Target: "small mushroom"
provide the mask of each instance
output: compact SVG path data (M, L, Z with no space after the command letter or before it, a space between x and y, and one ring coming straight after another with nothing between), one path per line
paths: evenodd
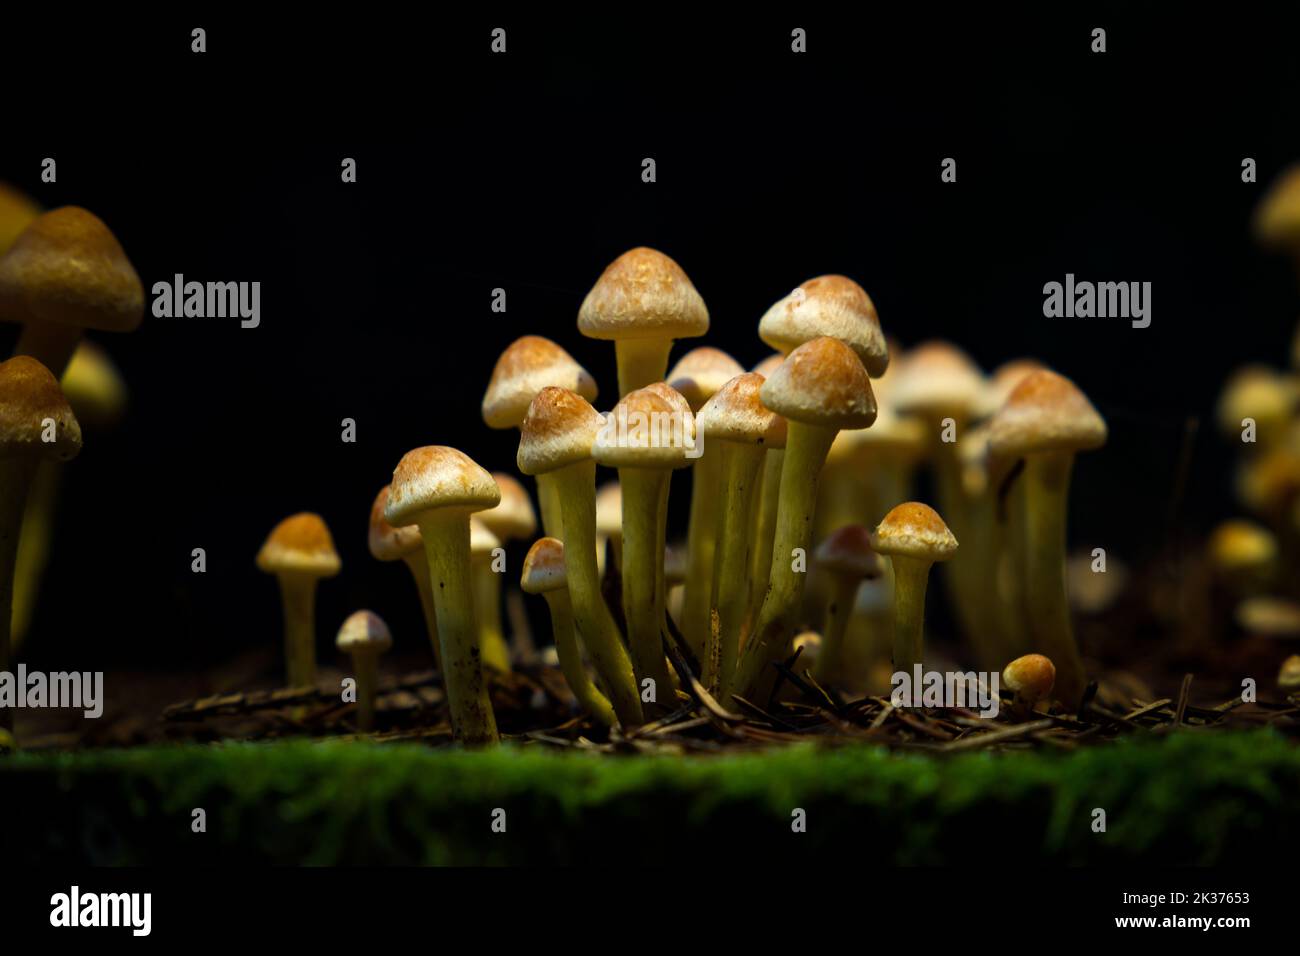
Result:
M1266 591L1275 579L1279 561L1279 548L1275 536L1265 528L1253 522L1240 519L1234 519L1220 523L1212 532L1207 543L1207 553L1214 575L1227 591L1238 598Z
M1282 663L1278 677L1278 687L1289 696L1300 692L1300 655L1291 655Z
M668 357L674 339L703 336L709 329L709 316L703 300L681 267L669 257L653 249L639 247L624 253L608 266L585 298L578 315L578 330L587 337L615 341L620 398L649 384L664 381Z
M27 495L40 463L45 460L66 461L76 456L81 448L81 429L57 381L48 369L35 359L25 356L17 356L0 364L0 672L10 671L13 586L20 535ZM0 708L0 730L12 732L13 714L9 708Z
M621 722L628 728L642 723L642 712L632 665L618 628L602 596L596 562L595 533L595 464L591 449L604 420L583 397L567 389L547 387L536 395L521 426L517 465L524 475L548 475L554 484L561 509L567 538L564 554L569 589L579 634Z
M568 684L579 704L601 723L610 727L618 725L618 719L608 698L594 685L583 664L568 585L563 543L556 539L547 537L536 541L526 556L521 576L521 587L526 594L542 594L549 607L558 662Z
M941 517L930 506L917 502L906 502L892 509L871 534L870 543L873 550L890 558L894 574L895 623L892 663L895 672L911 672L915 664L923 664L925 599L929 570L933 563L949 560L958 549L958 542Z
M840 340L854 351L872 378L884 375L889 363L889 352L874 303L858 282L841 275L825 275L806 281L770 307L760 320L759 333L764 342L785 354L816 338L825 336Z
M1056 680L1056 669L1049 657L1032 653L1020 657L1007 664L1002 673L1003 684L1014 693L1013 710L1020 719L1025 719L1032 714L1037 704L1050 698Z
M1276 448L1283 443L1300 402L1300 390L1294 380L1265 365L1254 364L1244 366L1233 372L1224 385L1215 407L1215 419L1221 434L1251 457L1257 457ZM1247 418L1255 423L1255 441L1242 442L1243 423Z
M315 596L318 580L339 574L341 563L328 528L322 518L315 513L305 512L287 517L273 529L257 555L256 564L261 571L276 576L280 585L284 614L284 636L287 682L288 687L306 687L316 684Z
M368 610L360 610L349 616L343 623L337 635L336 645L339 650L349 654L352 660L356 681L357 724L359 731L368 732L374 727L374 705L377 681L379 656L391 649L392 640L388 627L380 617Z
M144 293L139 277L116 238L102 221L84 209L69 206L46 212L30 223L0 260L0 316L25 324L14 353L36 357L57 377L62 376L85 329L119 332L133 331L143 320Z
M831 583L830 599L827 604L822 647L814 674L819 681L843 687L850 676L845 666L847 625L854 611L856 594L863 581L880 579L886 571L884 560L871 548L870 531L861 525L849 525L835 531L818 546L815 556L818 566L829 576Z
M436 665L441 667L436 615L424 547L418 526L412 524L396 529L384 518L390 490L386 485L377 495L372 505L369 520L368 545L370 553L375 559L384 562L401 560L407 567L416 585Z

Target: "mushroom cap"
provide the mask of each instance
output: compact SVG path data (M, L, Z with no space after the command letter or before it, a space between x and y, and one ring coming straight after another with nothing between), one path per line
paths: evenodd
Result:
M881 576L885 569L884 560L871 548L871 535L868 529L859 525L849 525L838 529L823 540L815 551L815 561L824 569L834 574L866 579L873 579Z
M1232 519L1219 524L1211 533L1208 544L1209 556L1215 568L1222 571L1261 569L1271 566L1278 556L1278 544L1272 533L1256 523L1240 519Z
M724 384L705 404L696 418L697 427L705 441L717 440L760 445L771 448L785 448L787 426L786 419L764 407L760 395L765 378L757 373L740 373Z
M1283 248L1300 246L1300 163L1286 169L1271 185L1256 207L1253 226L1257 239L1265 246Z
M980 417L988 417L994 414L1004 403L1016 386L1030 373L1046 367L1042 362L1031 358L1021 358L1008 361L999 366L986 381L980 408L978 413Z
M0 255L7 251L25 228L41 214L41 207L20 191L0 181Z
M592 457L591 447L605 420L587 400L571 390L555 387L545 387L535 396L520 427L520 442L517 455L517 466L524 475L544 474Z
M925 504L917 502L906 502L896 506L883 518L870 537L871 548L879 554L919 558L931 561L945 561L955 553L958 547L958 542L937 512Z
M1011 457L1055 451L1078 451L1095 449L1103 445L1107 437L1107 426L1086 396L1067 378L1049 370L1041 369L1027 375L1015 388L1002 407L990 420L989 451L996 456Z
M727 382L744 372L743 367L729 354L717 348L703 346L686 353L667 374L665 382L686 399L693 413L697 413L706 402Z
M493 551L501 546L500 539L475 516L470 518L470 550L472 558L479 559L490 556Z
M350 615L343 623L337 635L336 642L337 649L350 653L365 650L381 653L387 652L392 646L391 634L385 622L376 614L368 610L359 610Z
M1262 430L1274 431L1286 425L1300 402L1300 389L1294 379L1262 364L1250 364L1235 370L1224 385L1217 404L1215 414L1220 431L1231 437L1240 437L1243 419L1250 417L1255 420Z
M815 338L826 336L842 340L855 352L870 375L877 378L884 373L889 363L888 349L873 302L858 283L842 275L824 275L807 281L770 307L760 320L759 335L766 344L786 353Z
M502 352L495 365L481 406L483 419L490 428L501 429L518 427L522 422L534 397L544 387L553 386L571 390L590 402L596 399L598 391L594 378L563 348L548 338L528 334L516 340Z
M986 383L977 365L959 348L947 342L933 341L918 346L907 353L890 383L889 399L898 414L934 419L945 417L964 419L977 415L985 401Z
M709 316L703 300L681 267L669 257L653 249L638 247L622 254L606 268L581 305L578 318L578 328L582 334L591 338L610 340L631 339L674 339L700 336L708 332Z
M856 429L868 427L874 422L877 410L867 371L851 348L838 339L823 336L804 343L793 350L782 364L762 386L760 395L763 406L793 421L839 429Z
M1287 691L1300 689L1300 655L1291 655L1282 663L1278 677L1278 685L1280 689Z
M479 514L476 519L502 541L531 538L536 531L537 519L529 493L513 476L503 472L492 472L492 476L500 490L501 500L497 506Z
M521 574L520 588L527 594L542 594L567 588L567 576L563 543L554 537L544 537L535 541L525 558Z
M1003 669L1002 682L1011 690L1028 702L1035 703L1047 698L1054 687L1056 672L1053 662L1048 658L1040 654L1027 654L1012 661Z
M78 419L90 425L110 426L120 420L127 404L128 390L120 372L104 350L89 340L82 340L78 345L61 379L61 386Z
M400 461L393 474L385 516L389 523L399 527L416 522L422 513L443 508L454 508L473 513L496 506L500 500L500 492L490 474L461 451L445 446L425 446L406 453Z
M385 517L390 488L386 485L380 491L373 502L369 520L368 545L371 556L380 561L393 561L422 550L423 546L422 536L417 525L407 525L399 528L389 524Z
M275 574L302 574L314 577L333 577L342 567L328 528L323 519L316 513L304 512L288 517L275 526L264 543L256 558L257 567L264 572Z
M687 466L692 461L686 454L694 447L696 432L695 421L684 398L661 382L625 394L605 420L605 425L594 437L590 452L598 463L613 468L675 469Z
M144 312L144 293L140 279L115 237L104 223L85 209L69 206L46 212L35 219L18 237L0 262L0 313L13 322L46 322L114 332L130 332L140 325Z
M1287 448L1277 447L1263 452L1240 463L1235 478L1235 492L1242 503L1255 512L1270 515L1300 500L1300 454Z
M756 364L750 371L764 376L764 378L769 378L784 361L786 355L780 352L776 352Z
M26 456L59 461L70 460L78 454L82 443L80 426L56 379L42 363L28 356L19 355L0 363L0 458ZM53 441L44 440L47 420L54 424Z
M596 492L596 533L622 538L622 504L621 485L615 480L600 486Z

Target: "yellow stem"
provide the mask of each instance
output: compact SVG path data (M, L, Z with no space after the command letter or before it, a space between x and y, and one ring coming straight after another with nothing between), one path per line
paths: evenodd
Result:
M622 339L615 342L620 398L633 391L654 383L663 381L667 370L667 363L672 344L672 339Z
M830 597L827 603L825 620L822 632L822 644L813 674L819 681L845 687L851 676L848 669L849 657L846 641L847 625L853 614L855 597L861 578L855 575L839 573L833 575L830 584Z
M785 453L783 449L769 449L765 456L762 474L755 499L755 512L753 538L753 566L750 578L752 591L750 599L751 606L759 606L764 600L771 567L772 552L780 494L780 485Z
M661 707L671 706L673 685L664 654L662 632L664 617L661 546L664 533L660 512L664 486L671 474L663 469L619 468L619 477L622 493L624 551L622 573L623 599L629 646L638 685L649 679L654 681L655 701Z
M893 651L891 659L894 673L904 671L910 674L915 664L923 664L924 646L924 614L928 575L932 562L894 554L891 558L895 584L894 588L895 610Z
M545 535L563 541L563 532L562 511L558 495L550 473L536 475L536 479L542 523Z
M705 670L704 681L707 688L725 700L729 699L739 655L740 637L750 610L751 591L748 574L752 559L753 542L751 521L754 495L765 457L764 446L739 444L734 442L715 442L715 448L721 448L724 479L718 511L716 536L719 546L711 580L719 619L719 632L716 650L712 646L712 627L702 662Z
M279 579L284 612L286 669L287 687L314 687L316 680L316 661L314 607L317 579L310 575L294 573L281 573Z
M554 639L560 666L568 684L579 704L601 723L610 727L617 726L618 719L611 703L592 682L584 666L576 632L570 594L565 588L544 593L551 615Z
M36 468L36 460L23 456L0 459L0 672L12 671L11 638L14 573L26 499ZM11 708L0 708L0 731L12 732L14 714Z
M711 591L718 533L718 496L723 473L722 456L717 448L710 446L692 468L692 485L687 544L688 560L682 620L682 635L698 660L704 661L706 642L711 631L710 622Z
M369 732L374 727L374 701L376 692L378 659L376 654L372 651L362 649L353 653L352 658L356 681L357 711L356 719L358 730L362 732Z
M510 655L502 627L500 575L492 569L492 555L482 555L474 558L472 570L476 608L476 617L479 623L480 645L483 664L503 673L509 673L511 669Z
M421 550L406 555L403 559L415 580L426 625L426 630L432 646L436 667L441 670L441 652L438 639L436 612L431 589L427 560L422 547Z

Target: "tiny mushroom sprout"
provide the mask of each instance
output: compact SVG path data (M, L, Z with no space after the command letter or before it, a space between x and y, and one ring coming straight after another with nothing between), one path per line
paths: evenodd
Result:
M480 650L483 664L503 673L511 670L509 649L504 639L500 609L501 595L500 576L494 569L494 554L501 545L500 540L476 516L470 519L470 539L471 573Z
M81 448L81 429L57 381L48 369L35 359L25 356L17 356L0 364L0 672L10 671L13 584L19 539L27 495L40 463L44 460L66 461L76 456ZM8 708L0 708L0 730L12 731L13 714Z
M885 573L884 560L871 548L870 531L862 525L849 525L835 531L819 545L815 554L816 563L830 576L831 590L823 632L823 644L817 660L815 675L819 681L844 686L850 670L845 668L847 624L854 610L857 591L864 580L877 580Z
M305 687L315 684L316 674L315 596L318 579L336 576L342 567L328 528L322 518L315 513L305 512L293 515L280 522L269 535L256 558L257 567L264 572L276 576L280 585L284 614L284 635L287 683L291 687Z
M1278 687L1290 696L1300 691L1300 655L1292 655L1285 659L1280 669L1278 677Z
M686 274L674 260L653 249L638 247L621 255L608 266L584 299L578 315L578 329L586 337L615 341L620 397L649 384L664 380L668 357L674 339L703 336L709 329L709 316L704 302Z
M459 450L444 446L424 446L404 454L394 471L384 519L396 527L418 524L424 546L436 614L442 667L454 736L467 746L489 745L498 742L497 728L484 677L472 585L470 534L470 515L497 506L501 495L491 475Z
M889 363L888 348L874 303L858 283L842 275L825 275L807 281L770 307L760 320L759 335L765 343L786 354L812 339L825 336L839 339L854 350L870 377L878 378L884 374Z
M721 480L719 456L704 447L703 454L691 470L692 485L687 540L688 569L682 627L683 636L694 653L701 658L709 628L710 588L716 543L718 493ZM687 352L668 373L666 383L685 398L694 414L727 382L745 370L736 360L720 349L704 346Z
M605 420L582 396L565 389L547 386L534 399L521 427L517 463L524 475L551 475L563 514L566 538L564 553L567 580L577 629L621 723L629 727L641 724L643 718L631 661L617 626L603 598L596 562L595 533L595 464L591 448Z
M808 553L811 547L820 471L838 430L869 427L875 419L876 407L867 372L855 351L837 338L817 337L797 347L760 389L761 405L787 419L787 439L781 475L778 508L767 591L741 657L738 677L731 686L743 696L771 677L768 667L788 651L804 591Z
M585 669L579 644L568 585L563 542L547 537L536 541L526 556L521 576L521 587L525 593L542 595L548 604L552 621L554 641L560 667L578 703L602 724L612 727L619 721L609 700L594 684Z
M702 408L696 421L708 454L720 458L722 477L716 531L718 546L715 562L706 579L714 592L711 606L718 611L718 630L715 641L712 626L707 633L706 652L700 656L706 687L725 696L730 691L739 655L740 638L749 615L751 590L748 578L754 544L751 523L754 493L767 449L785 447L787 428L785 419L764 407L759 394L765 379L758 373L744 373L728 381Z
M638 682L653 680L657 705L668 706L673 684L664 653L665 602L663 564L670 471L690 465L689 453L696 443L695 421L684 398L663 383L656 383L626 394L606 419L605 426L595 435L590 453L599 464L618 469L623 502L623 600L629 648Z
M352 660L356 681L357 725L362 732L369 732L374 726L374 708L378 671L378 657L392 648L392 640L388 627L379 616L368 610L360 610L349 616L343 623L337 635L336 644L339 650L349 654Z
M594 378L563 348L549 339L534 335L527 335L513 341L498 358L482 402L482 416L488 426L495 429L519 428L532 400L542 388L550 386L571 390L590 402L596 399L598 391ZM562 537L562 529L554 493L544 476L537 476L543 526L549 536Z
M894 574L895 619L892 664L895 672L911 672L914 666L923 663L925 598L929 571L933 563L949 560L958 549L958 542L941 517L930 506L917 502L905 502L892 509L871 534L870 543L874 551L890 558Z
M418 526L412 524L395 529L384 517L389 495L389 486L384 486L377 495L372 505L369 521L368 545L371 556L382 562L401 561L406 564L416 584L427 629L436 662L440 662L440 652L436 616L424 547Z
M1073 634L1066 588L1066 522L1070 473L1075 453L1101 447L1107 439L1107 425L1083 393L1069 379L1046 369L1026 375L990 422L989 453L1009 459L1025 459L1024 523L1027 576L1025 591L1030 629L1035 649L1050 656L1058 670L1058 699L1072 710L1081 706L1087 682L1083 664Z
M63 207L40 215L22 232L0 260L0 315L25 325L14 352L38 358L56 377L61 377L86 329L117 332L134 331L143 319L144 293L139 277L116 238L100 219L80 207Z
M1039 702L1048 700L1055 684L1056 670L1051 660L1044 655L1031 653L1020 657L1007 664L1002 673L1003 684L1015 694L1014 707L1019 717L1027 717Z

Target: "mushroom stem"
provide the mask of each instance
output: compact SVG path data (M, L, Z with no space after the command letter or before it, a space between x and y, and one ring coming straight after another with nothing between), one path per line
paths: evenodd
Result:
M373 651L359 650L352 653L353 666L356 682L357 726L360 731L369 732L374 727L374 701L376 692L378 665L378 657Z
M285 654L287 673L287 686L292 687L312 687L316 681L316 661L314 607L317 578L313 575L283 572L278 575L282 598L285 630Z
M435 606L444 680L453 728L457 738L470 747L494 744L498 741L497 728L483 673L472 589L469 514L453 507L422 513L418 521L423 541Z
M895 613L892 664L894 671L911 673L914 665L923 663L924 639L924 614L928 575L932 562L895 553L890 557L894 574Z
M11 634L14 576L18 546L28 490L36 470L36 460L24 457L0 459L0 672L11 671ZM0 730L12 732L14 715L11 708L0 708Z
M430 639L435 660L435 666L441 669L441 651L438 638L436 611L431 588L428 566L424 551L420 549L402 557L414 579L419 595L428 635Z
M819 681L843 686L851 674L851 669L847 666L849 654L846 640L847 625L854 612L855 595L862 580L860 576L845 574L833 574L830 584L830 593L822 634L822 644L814 670L814 675Z
M790 419L781 470L779 499L767 590L757 620L741 658L738 675L732 687L742 695L753 691L767 675L768 667L786 651L793 635L806 581L806 564L811 543L820 471L838 430ZM800 570L795 570L796 552L799 557Z
M785 449L770 448L766 453L755 506L753 541L753 566L750 580L752 592L750 598L751 606L762 605L770 573L777 514L780 497L780 486Z
M577 628L595 669L604 682L605 690L620 721L626 727L638 726L644 721L632 664L616 624L602 596L595 552L595 461L587 460L569 465L552 472L568 538L564 547L565 569Z
M546 536L563 541L563 526L562 509L554 481L550 473L543 473L536 476L542 525Z
M682 623L682 635L697 658L702 661L707 657L706 646L711 632L710 611L718 535L719 509L718 497L725 467L719 454L707 452L692 465L692 484L687 543L687 566Z
M62 323L32 321L24 325L13 354L31 356L45 365L56 379L61 379L83 336L82 328Z
M633 391L664 380L672 344L672 339L652 338L637 339L620 339L615 342L616 359L620 398Z
M704 682L710 691L726 699L734 680L739 651L740 636L750 607L750 585L748 574L751 561L752 542L750 525L755 487L766 453L763 446L720 441L724 479L716 527L716 536L719 546L711 579L719 621L717 648L713 648L713 628L709 627L707 652L704 656Z
M638 684L648 678L654 681L656 703L666 706L673 687L663 650L662 635L664 604L662 560L664 533L662 518L665 486L671 473L660 469L624 467L619 469L619 480L622 488L624 543L622 576L624 608L630 652Z
M1027 456L1025 460L1026 550L1028 577L1026 591L1028 614L1036 651L1050 658L1056 666L1056 697L1072 709L1078 709L1088 681L1073 634L1066 588L1066 521L1069 481L1073 458L1072 452L1052 452Z
M571 598L567 589L560 588L544 594L550 610L555 644L561 670L578 703L602 724L611 727L618 725L618 718L609 700L592 682L584 666L577 637Z
M492 569L492 559L490 555L475 560L472 572L477 619L479 624L480 646L483 664L503 673L511 672L510 655L502 627L500 575Z
M39 594L41 582L49 560L62 472L61 463L42 461L38 466L27 497L15 568L11 641L14 651L21 646L30 626Z

